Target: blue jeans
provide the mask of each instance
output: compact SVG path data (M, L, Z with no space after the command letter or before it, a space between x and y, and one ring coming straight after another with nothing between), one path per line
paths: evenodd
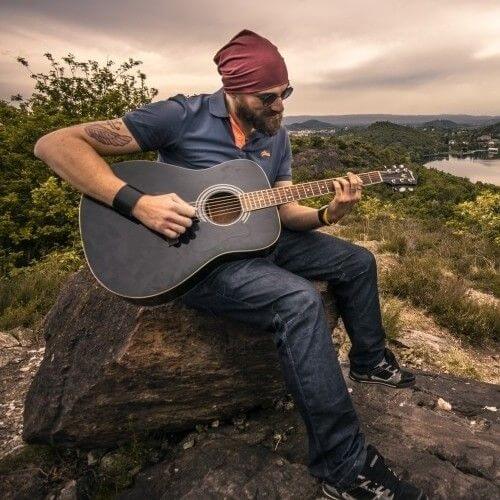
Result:
M350 487L363 467L366 454L363 435L360 431L359 422L346 386L332 341L321 296L309 280L329 280L341 316L352 344L349 356L352 368L359 372L365 372L381 361L384 355L385 333L382 324L378 293L376 264L373 254L364 248L339 238L317 231L293 231L282 227L282 232L275 248L268 255L220 264L203 280L181 297L181 301L189 307L251 324L271 332L277 350L287 389L293 396L307 429L309 446L309 471L315 477L326 480L341 488Z

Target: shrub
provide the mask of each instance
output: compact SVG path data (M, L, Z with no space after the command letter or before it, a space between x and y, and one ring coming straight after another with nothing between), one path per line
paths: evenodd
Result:
M411 300L415 305L426 308L442 326L470 341L479 341L496 340L500 329L500 316L498 308L488 303L480 304L467 296L467 283L461 278L456 277L452 274L443 272L442 262L438 258L427 256L422 257L412 256L402 258L398 264L384 271L381 275L381 288L387 293Z
M66 277L81 266L82 260L77 250L68 250L63 252L53 252L34 265L23 268L17 269L7 276L0 279L0 329L9 329L19 326L36 328L39 321L52 306Z
M395 340L401 335L403 324L401 317L401 314L403 309L403 305L401 301L393 297L384 297L381 302L381 308L384 327L387 339L391 340Z

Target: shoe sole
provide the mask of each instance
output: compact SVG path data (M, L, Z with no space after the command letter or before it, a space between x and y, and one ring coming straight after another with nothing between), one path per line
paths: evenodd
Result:
M345 495L334 494L330 492L328 492L323 486L322 488L322 492L323 496L330 499L339 500L343 500L350 499L354 500L354 497L353 497L349 495L345 496ZM423 492L421 492L417 500L428 500L428 496Z
M327 498L337 500L344 500L343 497L329 492L323 487L322 488L322 494Z
M382 385L396 389L406 388L413 387L417 381L413 380L400 385L397 385L391 384L381 381L361 380L354 377L350 374L349 373L349 378L354 381L360 383L370 384L377 385Z

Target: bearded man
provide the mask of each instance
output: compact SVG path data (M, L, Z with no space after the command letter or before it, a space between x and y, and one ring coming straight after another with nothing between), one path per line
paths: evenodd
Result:
M321 480L323 493L330 498L370 498L425 499L424 492L400 479L387 467L381 454L371 445L366 445L332 342L321 297L310 280L327 280L331 285L338 308L352 343L349 377L360 383L379 383L397 389L413 385L415 376L400 368L392 352L386 348L379 301L375 257L367 249L315 229L338 222L361 197L362 181L352 172L334 182L335 196L331 202L318 210L291 202L279 206L282 231L276 245L265 255L222 263L183 295L182 300L187 306L254 325L270 332L277 350L286 386L297 404L308 433L310 473ZM291 146L287 131L282 125L284 101L292 92L284 59L270 41L250 30L242 30L217 52L214 58L224 86L214 93L186 97L181 94L150 104L110 121L87 123L59 130L40 138L35 147L35 154L80 191L115 208L124 207L144 225L171 238L176 238L192 225L195 209L175 193L150 195L139 192L114 175L102 156L157 150L160 161L193 169L205 169L225 161L241 158L255 161L262 167L273 187L291 186Z

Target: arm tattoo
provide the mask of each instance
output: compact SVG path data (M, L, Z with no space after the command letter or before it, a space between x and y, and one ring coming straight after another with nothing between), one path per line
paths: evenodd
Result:
M108 120L107 123L107 125L111 128L115 130L120 130L121 126L121 124L120 120Z
M99 142L106 145L119 146L123 146L129 143L133 139L126 135L122 135L114 131L108 129L101 125L90 125L85 127L85 130L88 135Z

